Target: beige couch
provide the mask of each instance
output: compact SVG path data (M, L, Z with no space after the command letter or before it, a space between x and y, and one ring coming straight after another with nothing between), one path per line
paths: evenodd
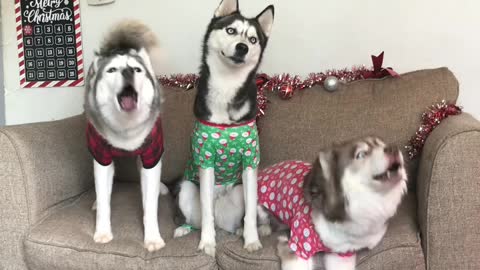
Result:
M94 199L91 157L86 149L84 136L85 120L82 115L58 121L0 128L0 269L223 269L227 270L254 269L264 270L280 268L275 252L276 235L262 239L263 249L255 253L247 253L242 247L242 238L219 231L216 259L195 250L199 240L199 232L179 239L171 239L174 229L172 200L170 196L160 197L159 217L162 235L167 243L166 248L150 254L143 248L142 215L138 178L131 161L123 160L116 163L118 168L112 201L113 242L105 245L95 244L92 239L95 217L90 208ZM391 221L388 232L382 242L373 250L359 252L357 269L480 269L480 123L468 113L446 119L431 135L420 158L409 163L410 190L397 214ZM273 95L265 117L260 121L262 166L286 159L312 160L317 150L334 142L368 134L379 135L389 142L403 147L419 126L420 116L427 106L444 99L453 102L457 100L459 85L453 74L446 68L408 73L397 79L368 80L349 83L332 94L318 87L300 92L287 102ZM190 133L193 121L192 110L194 91L165 89L166 103L164 109L164 127L166 138L163 178L167 182L181 174L188 154Z

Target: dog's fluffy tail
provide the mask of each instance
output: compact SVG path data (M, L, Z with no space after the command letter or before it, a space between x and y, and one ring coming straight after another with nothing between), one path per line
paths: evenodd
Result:
M125 20L114 25L110 30L101 44L98 54L104 56L126 53L133 49L139 52L142 48L146 50L151 60L154 70L157 71L162 57L159 42L154 32L150 28L140 21L131 19L132 20Z

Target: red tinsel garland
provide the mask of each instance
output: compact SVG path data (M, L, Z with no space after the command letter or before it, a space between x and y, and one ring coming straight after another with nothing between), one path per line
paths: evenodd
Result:
M313 87L317 85L322 85L328 77L335 77L341 82L346 83L359 80L374 78L382 78L388 76L398 77L398 74L391 68L382 68L384 52L377 56L371 55L373 66L372 68L360 67L353 67L352 69L328 70L326 72L312 73L305 79L301 79L298 75L285 74L270 76L264 73L257 74L256 83L258 89L257 94L257 105L258 107L257 120L261 118L266 112L268 100L264 91L276 92L282 99L289 99L298 91ZM168 76L162 76L158 78L160 82L163 86L181 88L187 90L195 87L199 76L195 74L175 74Z
M452 115L457 115L462 113L462 108L453 104L447 104L444 100L441 102L430 106L426 112L422 114L422 121L421 125L414 136L410 139L409 143L406 147L410 159L415 158L422 150L426 140L430 133L440 124L442 120Z
M198 79L198 75L194 74L172 74L174 75L166 76L160 76L158 79L159 81L163 86L175 88L181 88L187 90L191 89L195 86Z
M277 92L281 98L290 99L296 91L300 91L318 85L322 85L327 77L333 76L344 82L350 82L370 78L381 78L387 76L399 76L390 68L379 68L378 60L382 55L378 57L372 56L375 67L370 69L363 67L355 67L350 70L346 69L338 70L331 70L320 73L311 73L307 78L303 80L298 76L294 76L287 74L269 76L263 73L256 76L256 84L258 89L257 96L257 105L258 107L257 120L264 115L267 107L268 100L264 91ZM421 125L415 135L410 139L409 143L406 147L410 159L415 158L421 151L427 138L434 128L438 126L442 120L452 115L459 115L462 111L461 107L451 104L447 104L444 100L440 103L430 106L427 112L423 113ZM199 76L195 74L175 74L177 75L163 76L158 79L163 86L181 88L187 90L195 87Z

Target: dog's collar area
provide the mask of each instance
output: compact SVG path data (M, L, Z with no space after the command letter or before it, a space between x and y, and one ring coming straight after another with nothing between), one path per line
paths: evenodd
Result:
M211 127L224 128L237 127L244 126L250 124L252 124L256 122L256 119L252 119L252 120L240 123L230 124L221 124L215 123L200 119L197 119L197 121L204 125L211 126Z

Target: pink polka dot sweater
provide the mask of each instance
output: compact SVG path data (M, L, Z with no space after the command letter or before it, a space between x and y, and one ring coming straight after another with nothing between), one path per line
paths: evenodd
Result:
M323 244L320 237L315 230L311 217L311 206L305 202L303 190L304 178L312 168L311 164L300 161L284 161L276 164L260 171L258 177L258 197L259 203L269 210L274 215L291 229L289 243L289 248L297 254L300 258L308 259L318 252L330 252L330 249ZM350 256L354 253L346 253L341 256Z

